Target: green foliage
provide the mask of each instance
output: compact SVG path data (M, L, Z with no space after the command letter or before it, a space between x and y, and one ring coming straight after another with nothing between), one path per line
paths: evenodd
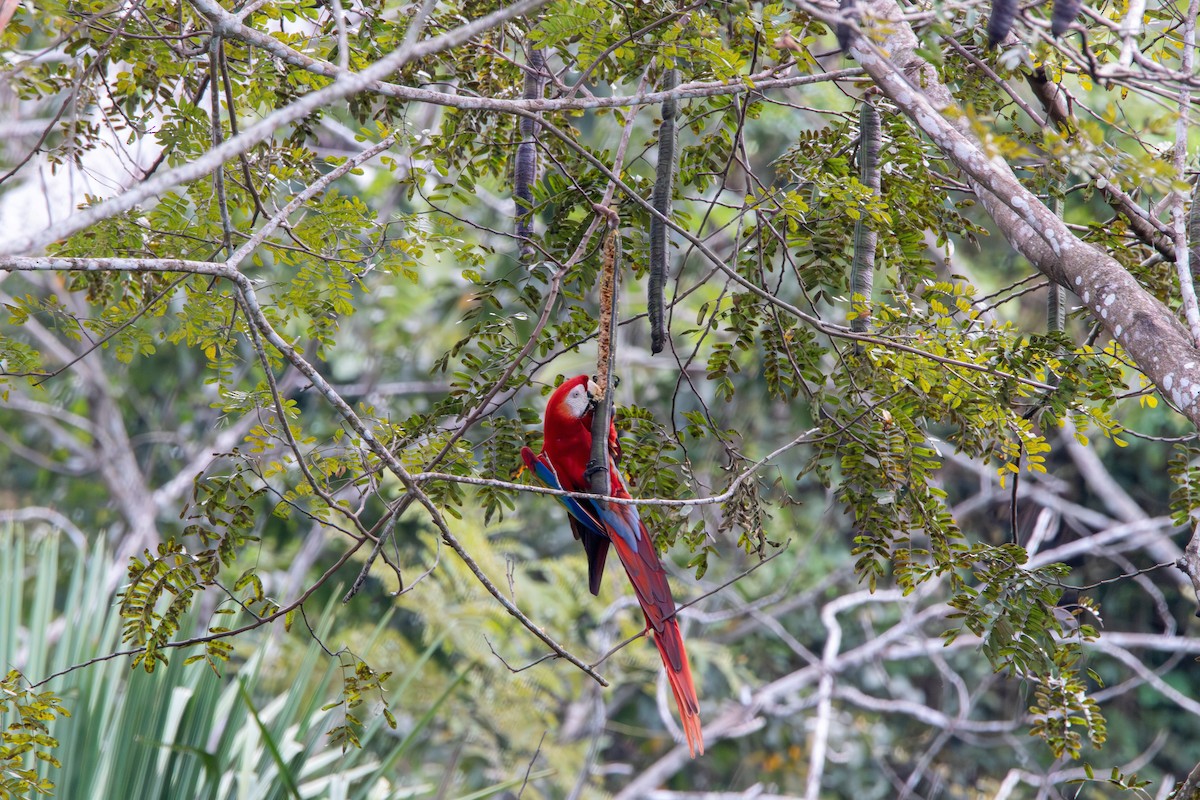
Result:
M183 531L184 537L195 537L202 549L190 552L182 540L170 539L158 545L154 553L146 549L141 557L133 556L128 567L129 584L120 595L120 614L125 621L123 641L140 649L133 662L151 673L159 661L169 663L164 651L179 632L184 616L190 611L197 593L218 583L222 569L232 567L245 544L259 540L252 532L257 523L256 501L266 493L266 488L252 489L242 474L237 472L224 476L211 476L195 483L191 518L204 521L188 525ZM231 593L246 592L239 602L243 608L262 617L274 615L280 607L264 595L262 581L254 570L246 570L233 584ZM215 670L219 661L228 660L230 646L218 638L207 641L204 657ZM231 630L227 626L213 625L210 634L223 635ZM202 657L194 656L188 659L189 663ZM218 614L231 613L225 608Z
M1200 505L1200 449L1188 444L1177 444L1169 465L1170 473L1174 487L1170 498L1172 518L1176 525L1186 526L1194 524L1194 512Z
M388 78L406 91L446 92L432 105L379 85L308 114L219 166L221 192L211 174L185 183L46 247L47 256L217 260L262 231L263 222L368 144L395 134L395 148L319 191L235 265L248 288L179 270L100 270L4 276L6 320L0 333L0 395L25 404L0 410L12 500L81 510L75 522L95 534L132 529L129 507L148 503L158 539L126 565L128 584L119 595L119 640L136 651L137 679L166 693L172 686L239 714L261 782L277 795L301 795L303 769L288 751L326 737L349 760L384 722L402 741L380 764L462 757L472 794L509 784L583 689L580 676L556 668L513 677L496 656L523 664L546 655L490 598L369 443L372 437L412 473L438 472L419 487L480 572L571 648L603 651L640 629L640 618L583 604L580 560L547 499L519 496L510 484L469 487L452 479L517 481L520 446L540 444L541 393L561 375L595 371L591 347L599 317L594 204L612 187L628 266L619 295L618 369L628 377L617 395L624 470L637 497L722 501L681 508L649 504L640 511L662 552L672 551L695 581L723 579L792 541L803 554L763 572L791 591L795 573L809 582L838 573L829 593L894 586L907 598L943 587L957 625L947 643L969 631L992 666L1028 689L1029 725L1049 754L1079 759L1108 735L1084 646L1097 634L1080 620L1065 626L1062 607L1078 617L1097 602L1065 594L1068 566L1031 567L1018 544L1003 544L1020 517L966 521L952 456L980 460L1015 494L1018 482L1051 478L1056 427L1072 421L1081 442L1150 448L1125 431L1143 410L1146 429L1168 424L1120 345L1084 333L1092 321L1080 311L1063 332L1045 333L1023 305L1029 270L989 237L990 223L944 155L882 96L879 195L857 178L855 116L863 86L850 81L761 91L749 84L830 68L831 31L792 4L700 4L686 9L662 2L551 2L539 15L511 20L466 45L407 63ZM359 3L340 22L337 5L271 2L241 18L261 34L257 40L219 29L192 4L23 3L1 37L12 93L51 123L30 150L54 177L93 169L91 158L127 146L155 145L162 159L138 167L137 179L193 162L213 145L329 83L333 64L360 70L403 45L412 19L409 8ZM1099 206L1100 182L1138 192L1153 208L1176 184L1167 154L1174 114L1094 90L1087 72L1119 82L1124 44L1116 26L1091 25L1085 46L1095 63L1081 68L1072 52L1026 36L1027 48L1009 53L971 50L978 10L970 5L938 5L915 21L922 49L993 157L1040 193L1060 192L1079 237L1111 255L1168 304L1180 302L1173 274ZM303 744L287 732L297 700L262 708L249 664L273 668L239 643L272 622L300 635L303 606L274 594L273 582L302 547L301 527L321 546L306 592L324 593L340 565L357 568L385 530L395 535L379 548L393 572L372 571L369 586L401 592L387 661L338 651L338 700L306 709ZM658 86L665 70L678 69L685 84L755 88L739 94L689 92L679 103L679 166L669 231L669 358L648 362L638 282L647 277L655 107L607 108L597 99ZM594 107L544 111L537 139L540 179L531 187L538 261L523 264L509 235L517 115L497 112L489 100L518 98L526 46L544 48L554 75L553 97L584 98ZM696 676L716 698L801 669L793 660L813 639L830 635L823 620L796 611L797 642L695 647ZM611 731L593 733L620 763L645 763L667 744L645 685L660 665L649 647L629 646L611 666L641 702L617 703L617 723L646 737L632 746ZM10 676L5 780L44 780L25 766L28 756L52 758L55 696ZM1092 113L1078 113L1070 131L1036 126L993 73L1015 82L1043 69ZM60 489L60 475L124 437L141 491L124 496L109 479ZM583 739L546 742L554 772L531 790L555 797L571 792L591 756ZM1181 445L1170 466L1171 512L1184 525L1200 504L1200 469L1193 445ZM855 220L879 232L874 297L853 298L850 283ZM171 499L155 493L204 460L226 426L246 425L197 481L177 524ZM437 3L425 39L501 5ZM1172 31L1146 38L1140 56L1175 69L1180 55ZM191 739L167 745L166 761L198 760L209 775L217 755ZM801 731L773 721L762 739L800 748ZM155 718L155 737L180 731L187 713L165 701L174 721ZM842 324L869 313L870 337L852 346ZM1176 9L1148 8L1146 24L1174 24ZM437 382L433 390L384 392L385 384ZM189 637L200 640L173 665L169 652ZM276 339L248 312L251 291ZM406 689L429 702L393 710ZM389 528L384 509L409 509Z
M31 794L48 795L53 793L54 782L40 775L35 764L37 760L53 767L62 767L54 752L60 742L50 734L51 723L59 717L70 716L59 697L48 691L35 691L29 687L25 678L16 670L11 670L0 682L0 721L7 723L0 735L0 797L6 798L27 796Z
M36 541L19 529L0 528L0 577L4 578L0 607L20 610L24 582L14 579L36 562L35 602L17 613L28 646L24 652L26 671L42 676L47 669L60 673L44 687L31 689L25 676L14 670L0 683L5 728L0 751L4 758L0 796L16 798L39 794L61 796L236 797L247 791L270 800L322 792L361 799L379 792L429 791L416 775L397 778L396 764L406 757L420 763L431 745L429 735L446 703L457 694L468 672L444 684L434 668L444 643L440 638L407 653L390 693L409 709L422 709L420 720L405 720L403 735L396 739L380 735L385 723L396 729L397 720L388 709L352 723L350 709L378 700L388 675L373 673L360 658L344 653L332 658L322 648L335 627L334 606L327 606L313 630L281 638L268 636L240 648L236 660L223 663L221 672L163 664L151 674L130 668L122 659L109 659L83 670L67 668L110 652L120 633L112 617L99 629L84 625L67 626L55 641L41 625L55 612L75 620L113 600L104 587L106 554L99 547L86 557L55 533ZM384 621L351 637L364 654L393 649ZM438 685L438 697L426 706L420 692ZM340 739L352 724L354 748L345 750ZM322 706L320 697L339 692L342 700ZM184 633L199 632L192 619L184 619ZM66 594L55 597L59 581Z
M1055 564L1031 570L1025 568L1026 550L1010 543L996 547L978 546L973 553L975 585L958 581L958 592L949 604L957 610L950 617L962 620L962 626L981 638L981 647L993 665L1036 683L1034 702L1029 711L1034 719L1029 732L1044 739L1055 756L1080 757L1083 735L1097 748L1106 741L1106 722L1095 700L1089 697L1087 679L1078 672L1084 643L1099 636L1095 628L1078 618L1085 612L1098 616L1098 609L1085 598L1071 616L1073 630L1069 634L1058 615L1063 589L1062 579L1070 572L1065 565ZM950 630L945 637L947 643L953 642L961 631ZM1099 683L1099 676L1089 671L1089 675Z
M1143 790L1152 783L1148 780L1140 779L1136 773L1125 774L1118 767L1113 767L1108 778L1104 779L1107 784L1123 790L1131 791L1139 796L1150 797L1149 793ZM1098 781L1090 764L1084 763L1086 779L1075 780L1070 783L1082 784L1093 781Z
M345 723L330 730L329 735L332 743L341 747L344 752L349 746L362 747L359 735L363 728L363 722L352 712L363 704L365 697L376 695L382 697L383 691L383 684L390 676L391 672L377 673L363 661L356 661L352 664L342 664L342 678L343 686L342 697L339 701L322 707L322 711L343 706ZM395 718L384 703L383 716L393 730L396 726Z

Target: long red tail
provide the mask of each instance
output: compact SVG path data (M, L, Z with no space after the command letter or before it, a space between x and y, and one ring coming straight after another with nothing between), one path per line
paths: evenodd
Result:
M596 505L598 513L609 534L609 538L632 584L663 662L680 714L681 721L692 757L703 753L703 743L697 696L684 643L675 614L676 608L666 575L649 534L633 506L601 502ZM614 478L613 495L620 497L629 497L610 458Z
M671 688L680 713L680 718L691 756L703 755L704 749L698 702L687 654L678 624L675 617L665 621L661 633L654 632L653 637L662 659ZM680 666L676 669L675 660Z

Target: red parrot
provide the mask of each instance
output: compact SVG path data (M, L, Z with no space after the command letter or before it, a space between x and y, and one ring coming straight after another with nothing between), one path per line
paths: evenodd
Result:
M588 562L590 592L598 595L609 545L613 546L630 579L663 662L680 714L691 757L704 752L696 692L668 581L653 542L633 505L609 503L605 499L558 497L570 514L569 520L575 537L583 543ZM593 414L598 387L584 374L563 382L551 395L545 412L543 452L537 456L526 446L520 451L526 465L550 488L579 492L591 492L588 467L591 456ZM615 498L630 498L615 462L621 456L615 426L609 432L609 455L610 495Z

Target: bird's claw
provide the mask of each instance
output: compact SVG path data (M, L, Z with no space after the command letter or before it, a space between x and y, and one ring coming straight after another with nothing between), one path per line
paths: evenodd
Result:
M607 472L608 468L599 464L594 458L587 463L584 472L584 478L590 480L593 475L600 472Z

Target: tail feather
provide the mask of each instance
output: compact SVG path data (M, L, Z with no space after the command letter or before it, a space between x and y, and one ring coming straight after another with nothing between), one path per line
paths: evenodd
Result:
M688 745L691 758L703 754L704 748L697 696L686 651L677 621L673 618L666 621L660 632L654 632L654 640L663 662L668 679L678 708L683 729ZM677 660L682 664L677 668L672 662Z
M595 504L601 522L632 584L662 660L679 710L682 725L692 757L703 753L703 742L697 697L684 643L675 614L676 610L665 571L658 557L653 542L634 506L601 501ZM610 462L614 479L614 495L628 497L614 463Z

